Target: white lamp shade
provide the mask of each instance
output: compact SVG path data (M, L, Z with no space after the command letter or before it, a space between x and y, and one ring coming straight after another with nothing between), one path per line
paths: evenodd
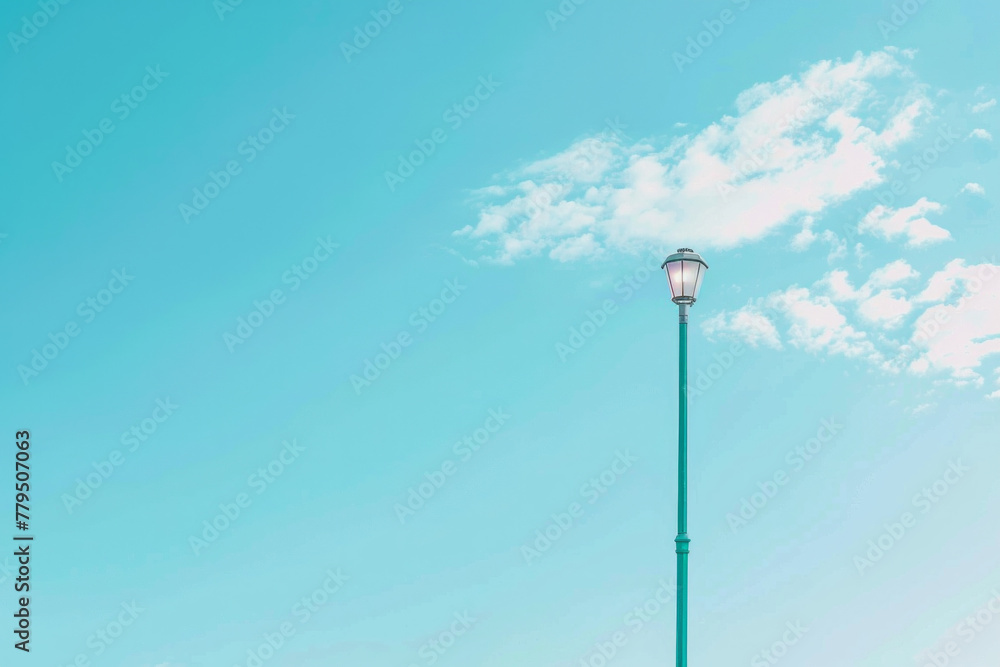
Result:
M667 258L663 265L666 271L673 301L678 304L693 304L696 300L705 274L708 266L701 256L686 248L682 248L675 254Z

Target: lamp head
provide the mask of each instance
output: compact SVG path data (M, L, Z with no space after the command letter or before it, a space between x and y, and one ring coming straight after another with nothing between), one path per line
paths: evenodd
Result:
M690 305L696 302L703 278L708 266L702 257L689 248L680 248L676 253L668 256L660 268L665 269L670 287L673 302L679 305Z

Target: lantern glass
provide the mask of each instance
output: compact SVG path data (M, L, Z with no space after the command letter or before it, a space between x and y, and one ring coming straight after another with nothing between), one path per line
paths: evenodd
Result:
M674 300L683 294L682 285L683 285L682 262L671 262L666 265L666 269L672 297Z
M696 301L704 275L708 267L702 258L691 250L683 247L675 254L667 258L663 265L669 282L672 299L676 304L692 304Z
M707 270L707 266L702 263L698 263L698 272L696 280L693 291L693 298L696 299L700 291L702 281Z

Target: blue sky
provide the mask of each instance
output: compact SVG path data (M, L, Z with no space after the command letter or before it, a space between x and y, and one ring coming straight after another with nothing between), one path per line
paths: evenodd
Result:
M711 267L690 315L691 664L886 665L983 664L1000 650L996 431L1000 393L1000 265L997 260L997 6L986 2L779 4L745 0L685 6L651 2L361 3L197 3L181 8L40 1L5 5L3 170L7 207L0 228L4 304L3 427L31 431L33 564L31 664L149 667L366 665L662 665L673 659L677 318L658 260L682 245L701 251ZM0 609L14 613L13 558L0 559Z

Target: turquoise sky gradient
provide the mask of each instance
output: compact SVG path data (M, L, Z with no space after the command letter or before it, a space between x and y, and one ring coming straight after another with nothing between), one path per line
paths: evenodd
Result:
M32 433L32 649L24 664L150 667L251 666L356 665L601 666L601 647L621 633L609 665L653 667L673 660L677 386L676 310L656 260L691 244L711 265L691 317L691 665L925 665L954 640L948 665L984 666L1000 652L997 555L1000 296L997 222L998 6L988 2L894 3L616 3L304 2L133 6L53 1L40 29L23 28L44 3L18 1L4 6L2 143L5 214L0 222L3 429ZM812 73L833 91L811 125L735 180L738 194L726 199L720 163L739 158L740 129L778 126L753 112ZM822 159L849 123L876 158ZM12 627L14 558L0 556L0 608ZM379 17L385 24L363 49L354 30ZM101 141L77 163L67 149L98 135ZM871 566L859 563L880 538L892 546ZM838 78L851 64L872 65L870 75ZM758 185L764 193L753 209L739 207ZM808 628L784 653L789 626ZM948 317L921 340L936 312Z

